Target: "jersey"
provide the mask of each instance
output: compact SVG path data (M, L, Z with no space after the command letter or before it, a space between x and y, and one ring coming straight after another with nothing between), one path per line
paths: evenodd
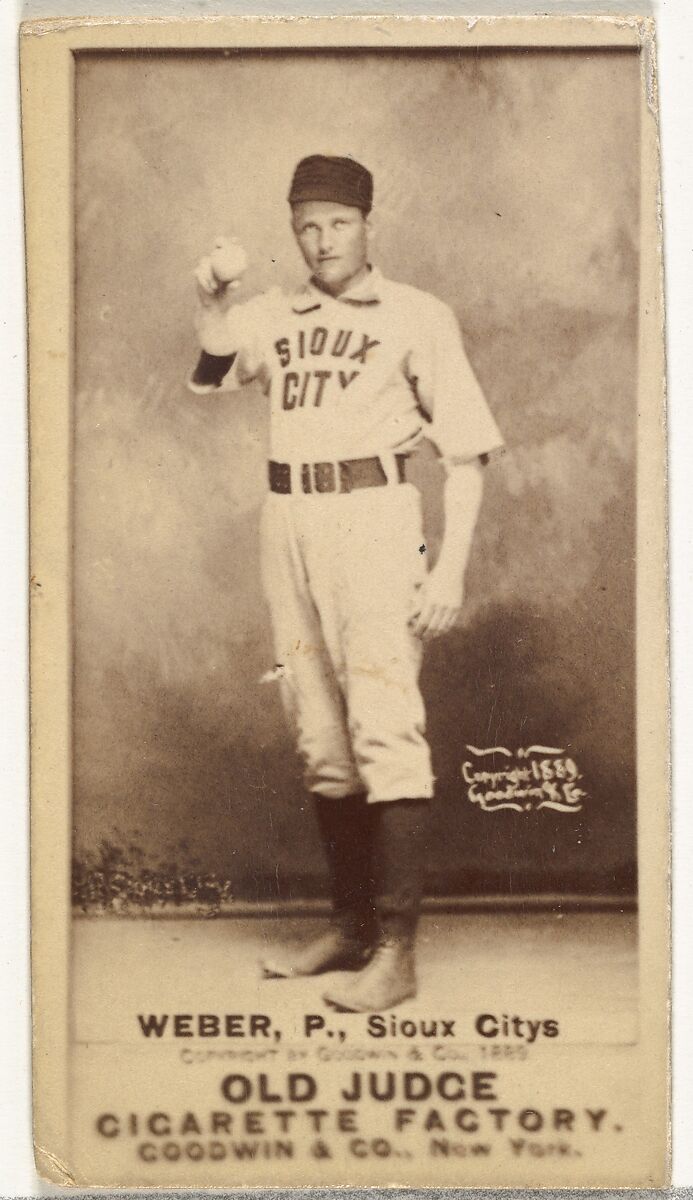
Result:
M189 385L194 392L232 391L256 380L270 399L270 453L274 460L287 463L349 460L391 453L410 453L424 436L431 439L442 456L466 462L502 446L502 439L465 352L456 318L449 307L429 293L385 278L375 267L355 286L335 299L310 282L290 296L275 288L227 311L228 357L214 358L211 372L198 369Z

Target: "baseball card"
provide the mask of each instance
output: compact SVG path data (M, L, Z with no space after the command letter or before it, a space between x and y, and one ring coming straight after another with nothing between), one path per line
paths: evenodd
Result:
M655 1187L669 1182L668 969L668 748L665 409L655 30L649 17L82 19L27 22L21 36L30 363L32 648L32 832L35 1158L43 1178L75 1188Z

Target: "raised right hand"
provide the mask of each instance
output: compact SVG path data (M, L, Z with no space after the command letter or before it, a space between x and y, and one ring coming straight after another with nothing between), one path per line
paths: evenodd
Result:
M207 300L221 296L226 290L227 284L219 280L214 273L212 265L212 258L209 254L200 260L194 271L194 274L201 300Z
M240 288L242 277L248 265L248 257L238 238L218 237L210 254L201 259L196 268L194 273L198 288L199 298L205 307L209 307L222 300L228 292Z

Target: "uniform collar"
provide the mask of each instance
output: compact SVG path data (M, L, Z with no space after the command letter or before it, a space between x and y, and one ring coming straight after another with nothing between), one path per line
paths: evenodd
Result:
M292 310L298 314L302 314L319 309L326 300L357 306L368 306L378 304L381 299L384 279L378 267L371 267L367 276L358 283L337 297L331 297L323 291L311 280L306 283L295 293L292 299Z

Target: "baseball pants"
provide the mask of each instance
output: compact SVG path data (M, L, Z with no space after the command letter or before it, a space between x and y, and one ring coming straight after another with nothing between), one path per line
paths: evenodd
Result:
M334 799L365 791L372 803L408 797L432 797L433 787L429 748L425 738L425 712L418 681L423 647L408 627L418 589L425 576L420 497L414 485L403 483L339 493L303 495L268 494L262 517L262 576L272 618L276 659L284 704L295 730L309 791Z

